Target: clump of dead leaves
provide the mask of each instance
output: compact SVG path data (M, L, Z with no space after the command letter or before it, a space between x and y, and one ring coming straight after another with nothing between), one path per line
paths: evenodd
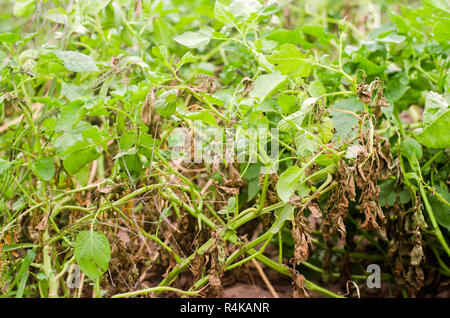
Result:
M373 141L369 140L368 134L364 134L361 138L356 157L351 165L341 158L336 175L336 179L338 186L334 188L331 196L328 202L329 209L324 218L323 223L325 229L324 234L339 234L340 240L345 240L346 232L344 221L349 209L349 203L352 202L358 203L360 211L364 218L361 228L381 233L385 237L385 216L378 203L380 188L378 184L379 181L385 180L391 176L394 168L392 155L390 149L390 143L386 140L382 140L379 136L374 136ZM357 191L359 198L357 202Z
M398 202L388 211L389 219L387 226L389 240L388 249L388 261L394 269L396 282L398 284L406 287L410 295L417 296L419 291L425 286L433 284L437 279L439 282L438 271L433 267L424 268L426 257L424 244L422 236L422 231L427 227L421 211L423 207L419 200L416 196L414 205L408 210Z

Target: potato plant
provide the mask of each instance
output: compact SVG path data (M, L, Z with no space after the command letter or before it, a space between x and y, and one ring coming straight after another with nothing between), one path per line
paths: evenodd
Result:
M441 297L449 281L450 239L450 146L449 3L443 0L358 2L352 1L169 0L165 1L135 0L0 0L0 294L4 297L225 297L235 282L258 286L272 297ZM282 294L283 281L290 289Z

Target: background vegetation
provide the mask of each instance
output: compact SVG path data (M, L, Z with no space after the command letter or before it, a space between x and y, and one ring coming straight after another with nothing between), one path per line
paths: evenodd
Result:
M269 291L271 296L381 297L448 296L450 220L449 165L450 146L449 7L448 1L272 1L90 0L84 1L0 0L0 294L4 297L76 297L177 296L201 297L230 296L230 288L242 282ZM184 163L173 150L183 139L176 127L203 133L205 152L216 134L211 129L234 129L239 154L243 155L244 163ZM381 266L381 289L367 288L367 265ZM278 128L279 134L257 142L250 132L254 128ZM263 150L276 139L280 144L279 154ZM238 147L244 142L257 145L256 153Z

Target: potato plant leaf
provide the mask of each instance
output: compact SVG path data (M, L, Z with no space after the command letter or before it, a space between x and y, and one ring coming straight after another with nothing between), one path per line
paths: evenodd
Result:
M429 201L435 215L436 219L438 223L449 231L450 231L450 206L449 206L441 201L435 196L429 196ZM450 192L444 187L440 187L436 187L436 192L442 196L447 202L450 202Z
M261 102L268 96L270 96L273 91L287 79L287 76L283 75L278 72L275 72L270 74L260 75L255 81L253 90L250 92L250 96L257 98Z
M180 44L190 48L197 48L206 45L210 42L212 34L213 29L206 27L205 27L196 32L189 31L182 34L174 37L173 39Z
M98 72L99 70L94 60L89 56L82 53L77 52L73 51L69 51L53 50L54 54L61 60L62 60L66 69L70 71L77 72Z
M52 158L50 157L42 157L33 163L33 166L37 175L42 179L46 181L48 181L54 176L55 172L55 166Z
M273 64L278 71L285 75L289 75L290 74L294 76L306 77L310 74L311 70L311 65L309 61L306 56L306 53L302 53L296 46L292 44L287 43L282 45L279 51L273 54L266 59Z
M293 194L294 194L298 187L299 183L304 176L304 171L300 168L296 166L292 166L284 171L281 175L276 186L276 188L278 195L282 200L283 202L287 203Z
M93 230L87 231L86 230L79 233L76 239L74 252L75 258L80 268L89 278L94 279L100 278L105 273L108 268L111 255L110 243L109 243L108 239L104 233L92 231Z
M429 92L427 95L426 103L423 116L424 127L416 131L416 139L424 145L430 148L446 148L450 147L450 129L449 125L450 121L450 112L449 103L440 95L434 92Z

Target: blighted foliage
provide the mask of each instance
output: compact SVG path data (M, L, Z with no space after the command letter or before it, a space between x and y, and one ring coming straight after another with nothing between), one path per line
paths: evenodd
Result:
M7 297L228 297L234 284L246 284L248 290L264 289L273 298L283 292L282 277L289 283L288 297L437 296L448 285L450 248L449 140L450 100L448 6L440 0L397 4L382 0L374 4L356 3L222 0L168 1L8 1L3 1L0 32L0 293ZM370 288L370 265L380 266L381 287Z

